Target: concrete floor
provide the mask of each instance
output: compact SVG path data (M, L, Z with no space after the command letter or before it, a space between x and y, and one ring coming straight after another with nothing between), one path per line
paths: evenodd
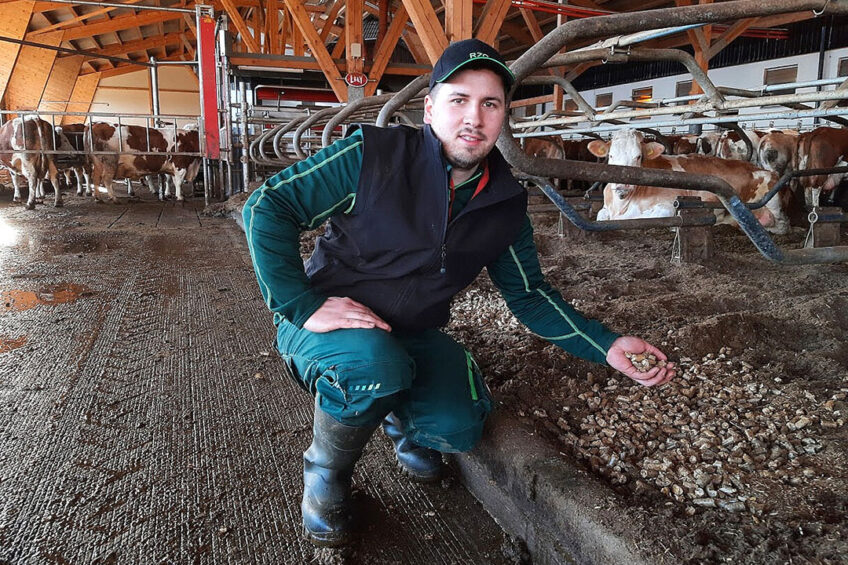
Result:
M300 536L301 454L311 440L311 398L287 377L274 350L272 320L261 300L241 231L232 220L199 217L203 200L158 203L149 196L112 206L68 195L64 209L40 204L34 212L12 203L10 190L0 192L0 563L427 563L516 563L509 541L491 518L454 478L427 487L408 483L395 468L389 441L380 433L373 438L354 477L355 495L362 512L362 542L343 552L318 552Z

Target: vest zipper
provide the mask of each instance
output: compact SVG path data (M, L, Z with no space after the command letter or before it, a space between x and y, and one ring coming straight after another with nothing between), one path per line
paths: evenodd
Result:
M444 227L440 247L440 274L444 275L446 272L446 235L448 227L450 214L450 203L451 181L449 172L445 171L446 182L449 190L445 194L445 204L446 204L444 216Z
M443 242L441 246L441 264L440 273L445 275L446 271L446 244Z

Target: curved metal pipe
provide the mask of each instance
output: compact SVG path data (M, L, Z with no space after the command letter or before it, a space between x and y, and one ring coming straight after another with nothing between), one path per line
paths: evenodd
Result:
M379 113L375 124L379 127L386 127L392 114L418 95L429 83L430 73L420 76L413 80L391 98L382 108Z
M383 95L373 96L360 99L350 103L344 107L332 118L328 121L323 130L322 135L322 147L327 147L330 143L330 138L333 130L347 118L356 112L366 107L375 106L379 105L391 99L394 94L385 94Z
M293 129L308 118L308 116L302 116L293 119L282 127L275 133L272 143L272 147L278 159L283 160L291 160L291 158L281 153L282 149L280 141L281 137Z
M307 155L302 151L300 146L301 144L300 139L303 133L314 124L324 117L340 111L342 107L329 107L321 110L313 114L302 123L298 127L294 134L293 141L293 145L296 155L301 159L306 159Z
M645 30L701 23L718 23L725 21L792 12L814 10L832 14L848 14L848 3L837 0L774 0L768 3L743 0L733 0L728 2L626 13L571 20L553 30L512 63L511 69L519 82L550 59L568 43L576 40L636 32Z

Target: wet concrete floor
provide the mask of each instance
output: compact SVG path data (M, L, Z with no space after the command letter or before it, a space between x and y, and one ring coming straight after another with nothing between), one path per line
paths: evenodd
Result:
M473 498L452 478L430 487L408 483L396 469L388 440L380 432L372 439L354 477L355 496L362 510L362 541L344 552L315 551L300 535L301 455L311 440L311 398L289 379L274 351L271 318L261 301L241 231L232 220L201 217L202 199L161 203L148 196L111 206L68 195L64 209L40 204L34 212L11 202L11 191L0 190L0 564L237 563L314 563L495 564L516 562L514 546Z

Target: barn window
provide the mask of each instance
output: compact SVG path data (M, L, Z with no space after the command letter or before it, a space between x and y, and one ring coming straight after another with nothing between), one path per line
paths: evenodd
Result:
M578 112L578 107L575 101L573 100L569 99L565 101L564 107L564 111L569 112Z
M798 69L797 65L787 66L765 69L763 84L767 86L777 85L796 82ZM769 95L793 94L796 88L788 88L770 91Z
M635 102L645 103L649 103L653 101L652 87L645 87L641 88L633 89L631 99ZM644 119L650 119L646 116L641 118L631 118L631 120Z
M693 86L693 81L689 80L687 81L680 81L676 83L675 97L680 97L689 96ZM686 104L686 102L677 102L678 105Z
M602 94L597 94L595 101L595 108L597 109L604 108L608 107L612 105L612 97L613 97L612 93L604 93Z
M837 77L843 77L848 76L848 58L843 58L838 61Z

